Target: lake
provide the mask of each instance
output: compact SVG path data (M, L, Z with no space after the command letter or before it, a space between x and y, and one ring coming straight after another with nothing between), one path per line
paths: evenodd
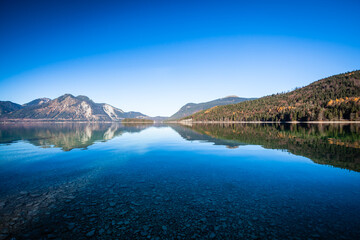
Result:
M160 125L65 123L8 123L0 125L0 239L315 239L360 239L360 124L226 124Z

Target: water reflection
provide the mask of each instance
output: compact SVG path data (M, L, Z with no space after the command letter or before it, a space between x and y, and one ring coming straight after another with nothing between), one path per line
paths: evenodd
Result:
M272 149L282 149L294 154L306 157L319 164L325 164L337 167L356 171L360 172L360 124L195 124L191 125L170 125L172 129L179 133L182 138L189 141L211 142L215 145L223 145L230 149L237 148L244 145L260 145L265 148ZM168 127L164 125L140 124L98 123L18 123L14 124L4 124L0 125L0 144L10 144L21 140L43 148L60 148L64 151L69 151L73 149L85 149L97 142L105 142L123 134L127 132L132 133L141 131L151 126L162 127Z
M359 171L359 125L300 125L258 124L170 126L163 125L79 124L72 123L56 124L46 124L0 125L0 239L230 239L357 239L360 233L360 204L360 176L358 172L350 171L313 164L307 159L290 154L261 148L281 149L310 158L316 162ZM75 148L84 149L98 141L102 142L84 151L68 151ZM65 151L52 151L41 147L57 147ZM35 147L21 142L24 141L40 147ZM141 132L138 134L123 134L127 132ZM227 146L213 146L204 142ZM253 148L244 145L262 145Z
M0 124L0 144L10 144L21 140L26 141L36 146L40 146L44 148L49 148L51 147L60 148L64 151L69 151L76 148L85 149L90 146L99 141L107 141L126 132L139 132L152 125L146 124L130 124L108 123L21 123L11 124Z
M360 171L360 124L194 124L192 125L172 125L171 127L181 135L185 140L196 140L212 142L216 145L224 145L230 148L235 148L241 145L260 145L265 148L272 149L284 149L296 155L304 156L319 164L325 164L337 167L356 171Z

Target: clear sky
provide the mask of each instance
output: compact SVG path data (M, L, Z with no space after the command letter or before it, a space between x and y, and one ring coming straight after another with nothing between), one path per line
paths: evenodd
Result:
M360 0L324 1L225 1L185 1L103 1L50 0L36 1L0 0L0 100L8 100L22 104L39 97L55 98L65 93L88 96L96 102L105 102L127 111L138 111L151 116L161 115L166 116L172 115L183 105L189 102L203 102L230 95L245 97L259 97L304 86L316 80L335 74L360 69Z

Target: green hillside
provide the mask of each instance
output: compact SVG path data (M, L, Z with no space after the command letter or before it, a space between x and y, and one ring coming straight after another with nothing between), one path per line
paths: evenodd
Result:
M288 93L276 94L249 101L229 105L213 107L213 108L196 113L182 119L191 119L194 121L306 121L329 120L360 120L360 70L332 76L315 82L305 87L297 89Z

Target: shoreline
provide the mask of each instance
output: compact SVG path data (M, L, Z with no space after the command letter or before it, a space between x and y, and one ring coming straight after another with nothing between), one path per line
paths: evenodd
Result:
M13 123L92 123L96 124L101 123L112 123L112 124L116 123L120 124L135 123L143 123L154 124L144 121L139 122L135 121L130 122L114 121L94 121L76 120L55 120L37 119L23 119L19 120L11 119L3 120L5 119L0 119L0 124Z
M138 121L131 121L127 122L117 121L96 121L74 120L60 120L38 119L0 119L0 124L7 123L121 123L119 124L133 123L162 124L222 124L255 123L276 123L285 124L283 123L292 124L300 124L304 123L317 124L339 124L344 123L348 124L349 123L360 124L360 121L339 120L335 121L193 121L189 120L173 121L156 122Z
M204 124L216 124L223 123L221 124L228 123L226 124L243 123L277 123L284 124L282 123L297 124L307 123L320 124L329 124L349 123L353 123L360 124L360 121L351 121L347 120L339 121L341 120L335 121L188 121L184 120L186 121L169 121L165 123L171 123L190 124L199 124L197 123Z

